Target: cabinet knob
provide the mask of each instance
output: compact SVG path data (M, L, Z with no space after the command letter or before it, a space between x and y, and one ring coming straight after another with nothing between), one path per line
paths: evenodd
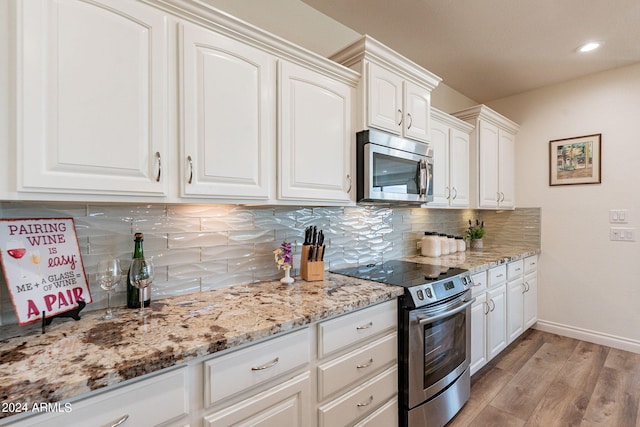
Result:
M270 362L260 366L254 367L251 368L252 371L259 371L271 368L275 366L279 363L279 358L277 357L272 361Z
M363 403L359 403L358 402L357 407L363 407L368 406L372 403L373 403L374 398L371 394L367 402Z
M123 424L129 417L129 416L130 415L126 414L112 424L110 424L110 427L117 427Z
M158 152L156 152L155 155L156 156L157 168L156 182L160 182L162 169L161 160L161 154Z
M356 330L362 330L371 328L373 326L373 322L371 321L366 324L361 326L356 327Z
M187 182L188 184L192 184L193 174L193 163L191 155L187 156L187 161L189 165L189 177Z

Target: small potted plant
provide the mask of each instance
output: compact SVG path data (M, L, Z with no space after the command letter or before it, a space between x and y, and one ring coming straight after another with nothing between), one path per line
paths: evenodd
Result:
M274 250L274 258L277 266L279 270L282 269L285 271L285 276L279 280L285 284L291 284L295 281L290 275L290 271L292 267L293 262L291 246L291 242L283 241L278 249Z
M469 222L469 226L466 232L466 236L469 240L471 249L483 249L483 238L485 234L484 221L480 222L477 218L474 225L470 219Z

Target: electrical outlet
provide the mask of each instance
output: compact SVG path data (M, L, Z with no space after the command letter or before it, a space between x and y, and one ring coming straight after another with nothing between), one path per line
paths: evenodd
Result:
M635 241L635 227L610 227L610 241L628 241L632 242Z
M610 210L610 223L627 223L628 221L628 212L625 208L625 210Z

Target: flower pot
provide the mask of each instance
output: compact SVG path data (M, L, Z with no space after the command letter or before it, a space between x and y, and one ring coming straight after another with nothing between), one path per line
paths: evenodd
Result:
M280 282L284 284L290 284L294 283L294 277L293 279L290 275L290 271L291 269L290 267L288 268L284 267L285 275L284 277L280 279Z
M483 247L483 239L476 239L470 241L470 245L471 249L482 249Z

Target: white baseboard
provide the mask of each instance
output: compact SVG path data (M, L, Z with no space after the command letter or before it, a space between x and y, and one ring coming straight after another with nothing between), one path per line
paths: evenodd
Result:
M566 325L542 320L538 320L538 322L534 325L534 329L555 334L585 341L593 343L640 354L640 341L632 340L625 338L589 330Z

